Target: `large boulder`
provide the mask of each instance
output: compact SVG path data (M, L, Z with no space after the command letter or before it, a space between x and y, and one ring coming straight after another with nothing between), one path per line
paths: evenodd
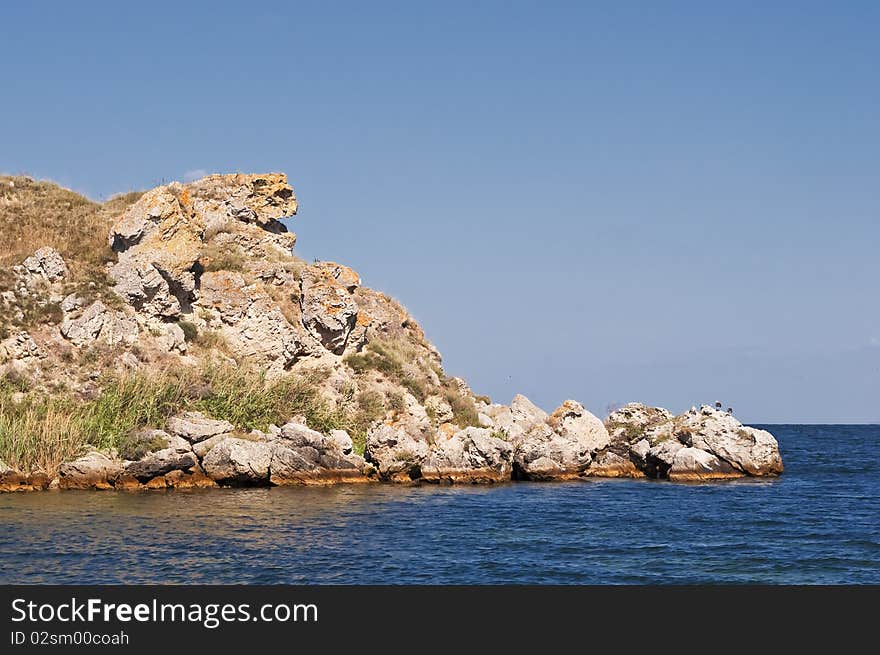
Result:
M328 350L336 354L342 354L349 344L349 338L358 321L358 306L355 300L354 292L360 285L360 278L352 269L332 262L320 262L304 268L302 272L302 286L301 303L303 324L310 334L315 338ZM362 344L365 331L360 331L361 342L353 345L356 350Z
M167 429L175 435L183 438L192 443L197 443L219 435L230 433L234 430L234 426L228 421L210 419L200 412L194 411L189 411L173 417L168 420L166 424Z
M700 410L687 412L676 419L676 433L680 441L688 446L706 451L727 462L736 469L750 476L769 476L781 474L784 469L777 441L769 432L744 426L730 414L704 405Z
M154 478L165 475L173 471L188 471L199 463L189 442L181 437L170 435L159 430L150 432L147 438L164 442L165 447L146 454L138 460L127 463L124 469L124 474L134 478L142 483Z
M609 433L602 421L588 411L578 402L571 400L567 400L549 416L548 423L560 437L578 442L592 454L608 446L610 441Z
M421 475L419 479L428 482L460 483L490 483L511 481L513 447L505 440L500 438L489 429L469 427L434 445L421 465Z
M381 479L388 481L405 482L415 480L421 477L421 466L428 454L429 449L427 441L415 438L403 427L382 424L369 431L366 440L365 455L366 460L376 466Z
M492 418L496 425L505 431L514 448L513 458L514 476L518 479L541 481L570 479L583 476L591 463L593 452L608 444L608 434L599 420L574 401L567 401L550 416L538 408L525 397L520 395L512 401L509 412L495 410Z
M59 486L64 489L108 489L113 487L116 479L123 471L122 462L112 456L99 451L94 450L71 462L63 463L59 468Z
M342 483L359 483L372 481L366 473L366 464L363 458L354 454L344 454L332 438L324 438L317 446L309 445L296 446L293 442L280 439L274 441L270 469L270 482L276 486L297 485L324 485Z
M664 426L668 426L674 415L664 408L652 407L639 403L630 403L611 413L605 422L609 435L612 449L619 454L626 453L627 447L645 439L652 445L664 434L669 435L668 429L664 432Z
M260 441L256 441L234 437L226 437L211 449L202 460L202 467L209 478L222 485L245 486L269 485L269 473L273 455L272 444Z
M646 451L644 459L646 473L649 477L658 478L666 478L678 451L686 446L674 438L668 438L657 442Z
M18 491L25 481L25 476L8 465L2 460L0 460L0 492Z

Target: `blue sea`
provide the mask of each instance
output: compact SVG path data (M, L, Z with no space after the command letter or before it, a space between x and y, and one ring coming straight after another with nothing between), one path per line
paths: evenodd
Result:
M380 485L317 489L295 488L143 492L56 492L0 495L0 583L469 584L525 583L546 584L714 583L843 584L880 584L880 426L828 426L764 425L778 437L787 471L781 478L692 485L642 480L591 480L560 483L519 483L488 487L407 487Z

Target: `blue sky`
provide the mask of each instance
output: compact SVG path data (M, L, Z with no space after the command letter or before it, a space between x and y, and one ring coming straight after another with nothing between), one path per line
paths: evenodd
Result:
M397 296L424 325L451 372L468 378L476 390L506 402L519 390L549 409L571 396L602 416L608 405L636 399L678 410L719 399L749 422L880 422L880 193L880 39L880 4L872 2L707 2L181 3L40 3L5 6L0 27L0 59L5 63L0 98L0 170L50 178L97 198L202 172L286 171L302 206L293 224L302 257L342 261L358 270L367 284Z

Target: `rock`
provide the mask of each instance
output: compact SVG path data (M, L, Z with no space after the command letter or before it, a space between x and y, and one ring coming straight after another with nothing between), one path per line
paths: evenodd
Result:
M667 439L651 447L647 452L645 458L646 466L645 471L649 477L660 478L665 478L674 461L675 456L678 451L685 447L683 444L674 439Z
M615 478L644 478L645 474L634 462L611 451L604 451L598 454L585 473L592 477Z
M494 404L484 408L484 413L492 422L493 426L507 434L510 441L515 441L530 431L537 430L544 432L550 431L547 423L548 415L523 395L516 395L509 406Z
M194 443L192 445L193 451L201 461L213 447L231 435L227 433L216 435Z
M346 482L367 482L371 480L365 474L365 459L351 453L352 447L351 439L345 431L335 429L330 436L325 436L298 422L290 422L281 427L279 435L265 435L273 444L270 480L273 485L322 485Z
M236 272L218 271L204 274L201 279L200 308L208 310L217 318L210 326L221 334L232 352L241 357L266 367L270 373L281 374L308 350L305 331L290 324L278 306L257 285L246 285L242 275Z
M150 329L153 336L153 344L162 352L169 352L176 351L182 353L186 352L187 348L185 335L182 328L176 323L167 323L162 322L150 324Z
M59 469L60 487L64 489L111 489L115 480L122 472L122 462L99 451L92 451L71 462L61 464Z
M421 475L421 465L428 453L428 446L427 442L415 439L403 428L386 425L382 425L369 431L367 436L365 450L365 459L376 466L379 475L383 480L403 482L418 479Z
M0 362L11 360L20 360L37 359L46 357L46 353L41 349L28 332L21 331L0 342Z
M176 436L172 436L158 430L151 433L151 438L158 438L166 440L166 447L143 456L140 460L127 464L124 469L124 473L136 479L142 483L150 479L165 475L173 471L186 471L197 465L197 459L188 441Z
M227 437L212 448L202 460L202 467L209 478L222 485L250 486L265 485L269 483L269 472L273 454L273 444L232 437Z
M335 443L339 450L344 454L350 454L354 448L352 439L346 430L331 430L329 434L331 441Z
M295 215L298 209L296 197L285 175L281 173L270 173L266 174L216 174L207 176L185 186L196 211L203 213L220 212L233 219L273 230L284 229L277 220Z
M115 291L140 312L158 317L173 318L188 308L194 297L197 266L201 243L200 236L204 228L203 218L192 212L187 192L179 185L172 184L149 191L129 207L112 229L109 237L110 245L118 254L118 262L109 268L110 275L116 282Z
M42 247L36 251L33 255L25 259L22 265L31 281L38 279L50 283L60 281L67 275L68 271L67 265L61 255L54 249L50 247Z
M361 483L371 481L365 473L365 461L357 455L344 455L333 445L325 449L318 449L308 446L298 448L290 447L283 441L278 441L273 444L270 472L270 480L272 484L280 486L291 485L321 485L343 483Z
M138 340L139 331L136 320L122 311L114 311L109 309L100 301L95 301L77 318L66 315L61 325L60 330L62 336L77 346L87 346L99 340L109 345L116 345L122 343L133 344Z
M71 313L82 309L86 301L81 297L75 294L70 294L64 298L60 304L61 310L65 313Z
M452 406L442 397L434 395L427 398L424 404L425 408L429 414L433 414L434 418L438 424L451 423L454 418L454 414Z
M49 488L51 481L47 475L42 471L38 471L27 474L18 471L14 469L0 459L0 492L13 492L43 490Z
M651 446L651 445L648 439L643 438L636 442L629 445L629 455L631 459L640 469L644 469L646 466L646 458Z
M20 490L26 481L26 476L25 476L8 465L2 460L0 460L0 492L10 492Z
M304 268L302 274L302 292L301 297L302 321L307 331L328 350L338 355L344 352L348 344L349 337L358 320L358 307L354 297L354 291L360 286L360 277L351 269L332 262L320 262ZM356 350L361 344L352 344Z
M171 418L167 422L167 429L172 433L185 439L191 443L197 443L218 435L233 432L234 426L226 420L216 420L205 417L201 412L191 411Z
M676 418L676 434L680 441L688 446L706 451L727 462L735 468L751 476L769 476L781 474L784 468L776 439L768 432L744 426L730 414L704 405L698 413L686 413Z
M672 481L701 481L736 478L741 477L745 474L735 469L726 462L703 450L690 447L685 447L678 450L674 455L672 464L668 471L668 478Z
M567 400L548 417L548 423L554 431L563 438L576 441L592 454L599 450L608 446L610 442L609 434L601 420L586 410L581 404L571 400Z
M280 438L284 439L290 447L302 447L306 446L318 449L323 449L327 443L328 439L321 433L309 428L303 423L296 421L291 421L282 426L280 432Z
M629 403L610 414L605 422L612 444L633 444L645 438L653 446L657 438L663 434L663 427L673 419L673 414L664 408L650 407L640 403Z
M512 469L512 447L508 442L493 436L491 431L484 428L468 427L456 433L450 438L443 441L431 449L421 465L421 475L419 479L426 482L467 483L489 483L510 481Z
M525 397L518 394L511 403L509 410L490 405L486 411L490 413L496 428L505 431L514 449L513 457L514 475L515 479L540 480L570 479L584 475L592 460L592 453L608 441L607 433L599 420L574 401L567 401L550 417Z

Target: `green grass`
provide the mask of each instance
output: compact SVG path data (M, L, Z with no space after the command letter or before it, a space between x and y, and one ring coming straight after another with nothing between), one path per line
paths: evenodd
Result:
M16 288L12 266L20 264L42 246L52 246L62 255L69 269L68 277L60 284L62 295L75 292L93 299L99 298L112 307L121 302L111 289L112 284L106 275L105 264L116 259L106 239L110 228L121 214L143 194L136 192L116 196L101 204L48 181L39 181L23 176L0 176L0 292ZM59 322L60 313L57 307L19 298L15 307L5 308L0 304L0 336L48 322Z
M352 436L356 452L362 454L367 430L384 412L382 400L362 393L341 406L331 404L321 395L320 384L328 372L319 369L289 375L279 380L267 380L262 371L205 363L201 368L185 369L177 368L154 374L133 373L110 380L96 398L84 401L63 393L50 396L43 393L24 391L12 381L0 380L0 460L21 471L43 470L53 476L61 462L72 460L89 446L105 449L115 448L129 455L142 454L155 445L138 443L134 436L142 428L163 428L169 417L185 410L198 410L216 419L229 421L242 431L266 430L270 424L281 425L295 415L304 415L310 427L325 434L334 429L344 429Z

